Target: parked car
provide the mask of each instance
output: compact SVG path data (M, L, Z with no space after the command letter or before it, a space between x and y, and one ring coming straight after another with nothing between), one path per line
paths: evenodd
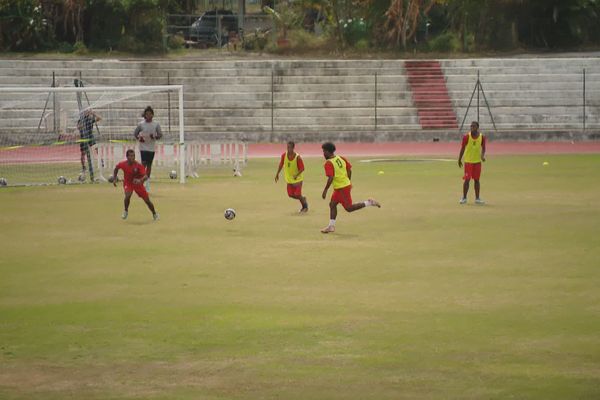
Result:
M229 32L238 32L238 20L231 10L212 10L206 12L191 25L190 30L189 39L210 46L222 46L228 43Z

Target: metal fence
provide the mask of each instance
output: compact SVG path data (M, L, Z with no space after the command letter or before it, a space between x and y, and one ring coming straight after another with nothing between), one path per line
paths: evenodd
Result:
M212 47L221 47L229 42L233 35L240 41L244 41L248 35L252 36L257 34L257 32L263 33L273 31L274 25L271 17L263 14L246 14L242 15L224 11L210 11L200 14L167 14L167 33L170 35L178 35L184 37L187 46Z

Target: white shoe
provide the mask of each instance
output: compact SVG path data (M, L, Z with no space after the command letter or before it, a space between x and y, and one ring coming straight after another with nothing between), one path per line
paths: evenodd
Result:
M321 228L321 233L331 233L335 232L335 227L330 225L326 227L322 229Z
M156 214L153 214L153 219L154 221L158 221L160 218L158 213L154 213Z
M381 206L379 202L373 199L368 199L368 201L372 207L373 206L376 207L381 208Z
M124 211L121 218L124 220L126 220L128 216L128 211Z
M467 203L467 199L466 198L462 198L459 202L459 204L465 204Z
M148 193L150 190L150 185L149 180L150 179L146 180L145 184L145 188Z
M483 199L477 198L475 201L476 204L480 204L481 205L485 204L485 201L481 200Z

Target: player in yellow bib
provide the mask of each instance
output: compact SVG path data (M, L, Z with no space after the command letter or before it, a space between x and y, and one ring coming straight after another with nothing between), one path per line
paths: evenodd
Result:
M323 154L326 160L324 166L326 175L328 179L321 198L326 199L328 188L333 185L333 193L329 204L330 208L330 220L329 225L321 230L322 233L330 233L335 232L335 226L337 215L337 204L341 203L344 208L347 212L352 212L368 206L381 207L380 203L373 199L369 199L358 203L352 203L351 191L352 187L351 182L352 170L352 166L348 160L344 157L335 155L336 148L333 143L327 142L322 145Z
M295 152L295 144L292 140L287 143L287 152L282 154L277 172L275 178L275 182L277 183L279 179L279 175L282 169L284 170L284 177L287 184L287 192L289 197L300 201L302 208L300 209L300 213L306 213L308 210L308 205L306 197L302 196L302 190L304 166L303 160L299 154Z
M482 162L485 162L486 142L484 135L479 132L479 124L476 120L471 123L471 130L463 137L460 151L458 159L459 168L463 166L463 154L464 156L463 196L460 201L460 204L465 204L467 201L467 195L469 188L469 183L472 178L474 181L475 193L476 197L475 204L484 204L484 202L480 197L480 179Z

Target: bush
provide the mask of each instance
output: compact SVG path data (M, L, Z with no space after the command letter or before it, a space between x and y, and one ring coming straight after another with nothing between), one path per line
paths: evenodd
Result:
M126 22L126 13L124 3L118 0L97 0L89 3L87 12L90 18L89 27L89 33L85 36L89 38L88 43L90 47L105 50L111 50L118 47Z
M369 50L371 46L370 45L369 41L365 39L360 39L360 40L356 42L354 46L356 50L364 51Z
M246 34L244 41L244 49L246 50L263 51L267 45L268 39L266 34L257 29L253 34Z
M61 53L72 53L74 50L73 45L67 42L60 42L57 46L57 50Z
M166 41L163 41L163 33L165 29L165 21L163 11L159 0L131 0L127 3L126 16L127 23L124 27L124 34L119 43L119 49L122 50L141 53L154 53L166 51Z
M429 41L429 49L433 51L440 52L453 52L460 51L461 47L460 41L456 35L450 32L446 32L436 37Z
M54 32L44 15L39 1L35 0L5 0L0 2L0 50L17 51L42 50L56 46Z
M180 49L184 47L185 45L185 40L183 36L181 35L169 35L168 37L167 44L170 49Z
M366 22L361 18L359 19L353 19L341 20L342 29L342 33L347 44L353 46L357 43L362 40L368 41L369 37L369 31Z
M319 37L303 29L297 29L289 32L288 36L290 40L291 44L291 48L299 51L312 50L318 49L323 46L324 42L325 41L323 37Z
M83 42L79 41L77 41L73 46L73 52L76 54L80 55L87 54L88 52L88 50L86 46Z

